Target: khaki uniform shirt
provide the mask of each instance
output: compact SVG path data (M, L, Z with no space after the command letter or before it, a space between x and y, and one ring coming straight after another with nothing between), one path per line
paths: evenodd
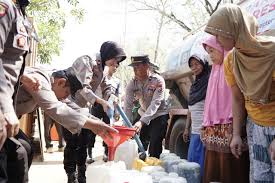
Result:
M148 125L149 125L150 121L162 115L168 114L167 106L164 98L165 82L164 80L160 75L156 74L151 74L147 80L143 82L133 79L130 82L127 86L126 91L126 95L124 103L124 106L125 112L128 118L132 121L132 111L135 98L137 100L138 100L141 106L138 112L140 116L141 116L140 121Z
M66 128L73 133L78 133L81 129L87 120L90 116L88 109L82 108L75 104L69 100L60 101L56 98L55 94L52 90L51 81L51 77L46 73L36 68L26 68L25 73L31 74L37 78L41 81L42 89L38 91L27 90L21 85L18 92L18 98L16 108L16 114L21 115L34 111L38 107L42 108L46 114Z
M14 109L13 104L12 96L14 92L14 87L18 79L20 70L22 66L23 62L22 55L27 51L29 51L29 37L27 31L27 22L24 18L19 8L10 0L0 0L0 87L0 110L4 113L5 117L9 116L9 118L13 119L17 119Z
M95 93L103 78L103 72L100 64L93 60L90 56L86 55L80 57L73 63L72 67L78 79L81 83L83 87L83 89L79 90L75 95L75 100L79 106L84 107L88 104L87 103L88 101L90 105L93 105L96 100L97 96Z
M105 76L101 84L102 98L107 101L108 101L109 98L112 94L118 97L119 97L120 93L121 93L120 90L120 80L117 78L113 76L111 77Z

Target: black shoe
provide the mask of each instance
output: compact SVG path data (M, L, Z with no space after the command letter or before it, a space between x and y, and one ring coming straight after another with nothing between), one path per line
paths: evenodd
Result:
M67 176L68 178L68 182L66 183L79 183L77 181L75 172L71 173L68 173Z
M103 154L103 160L104 162L108 162L108 156L105 154Z
M88 158L86 162L89 164L91 164L95 162L96 161L92 158Z

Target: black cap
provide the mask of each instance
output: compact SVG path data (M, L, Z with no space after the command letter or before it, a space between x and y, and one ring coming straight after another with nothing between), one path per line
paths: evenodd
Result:
M148 55L138 55L136 56L132 56L131 59L131 64L128 65L130 66L134 66L136 64L142 63L146 63L151 65L151 63Z
M31 0L17 0L17 2L18 2L20 6L25 7L29 5L30 1Z
M108 60L115 58L119 58L119 62L121 62L126 59L126 55L124 51L116 42L110 41L106 41L101 45L100 52L101 61L104 63Z
M84 88L83 87L81 83L77 78L75 74L75 73L71 67L70 68L63 70L56 71L52 73L52 77L57 78L63 78L67 80L69 82L70 86L71 95L74 97L76 92L80 89Z

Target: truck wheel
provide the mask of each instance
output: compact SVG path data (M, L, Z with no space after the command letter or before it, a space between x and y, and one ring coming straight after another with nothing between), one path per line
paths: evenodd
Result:
M169 147L170 152L175 153L179 156L184 159L188 159L187 158L189 143L184 142L183 137L183 132L185 128L185 120L184 118L181 118L177 119L174 125L170 136Z

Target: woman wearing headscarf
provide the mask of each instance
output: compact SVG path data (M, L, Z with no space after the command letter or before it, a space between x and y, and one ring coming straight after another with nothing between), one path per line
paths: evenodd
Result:
M253 175L251 181L260 182L274 182L275 168L272 164L271 158L268 150L271 143L275 138L275 50L275 37L256 36L257 24L255 18L245 12L238 5L227 5L217 10L211 17L205 29L205 31L217 37L218 42L227 50L233 49L225 61L224 66L226 80L232 91L234 124L233 127L233 137L231 143L231 152L238 158L242 153L242 149L243 143L240 137L241 126L246 116L246 110L248 115L247 133L250 155L251 168L255 170L250 170Z
M190 88L188 106L189 110L188 119L186 122L186 127L184 131L184 140L187 141L189 137L190 128L191 126L191 134L189 147L188 152L188 161L195 162L200 164L201 176L203 173L205 148L200 138L200 131L202 126L203 118L203 114L206 94L209 76L211 71L211 67L209 66L207 61L203 59L198 55L193 55L188 59L188 64L191 69L193 74L195 75L195 79Z
M249 160L247 151L238 159L234 157L230 150L230 141L232 137L232 123L233 119L232 112L232 94L230 88L227 86L224 75L224 68L223 63L224 57L227 53L217 41L214 36L210 36L207 40L203 42L203 46L209 55L213 63L211 73L209 79L205 103L203 125L202 123L201 139L206 147L204 170L203 182L207 183L211 182L236 183L242 183L249 182Z

